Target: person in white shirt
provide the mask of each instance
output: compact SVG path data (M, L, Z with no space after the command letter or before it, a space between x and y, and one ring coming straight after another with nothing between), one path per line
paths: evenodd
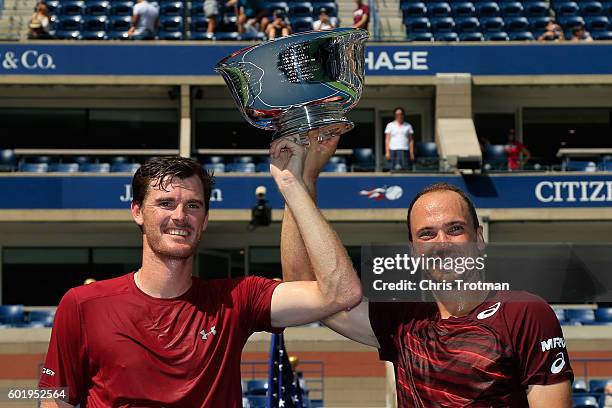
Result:
M318 31L331 30L337 28L338 25L336 17L330 17L326 8L321 8L319 13L319 20L315 21L313 25L313 30Z
M150 3L146 0L137 0L137 4L133 8L133 16L132 25L127 35L132 39L139 40L147 40L154 39L159 25L159 8L155 5Z
M385 156L386 160L391 161L391 170L398 170L407 169L414 160L414 141L413 136L414 132L412 127L409 123L405 121L405 110L401 107L396 107L394 111L395 120L387 124L385 131Z

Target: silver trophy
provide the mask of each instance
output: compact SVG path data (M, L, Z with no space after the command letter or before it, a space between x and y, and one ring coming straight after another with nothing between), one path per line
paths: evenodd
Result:
M368 36L368 31L349 28L341 28L330 31L308 32L284 37L240 50L225 58L217 64L216 71L222 74L240 110L248 122L259 128L275 131L272 141L284 137L291 137L300 144L308 144L308 131L317 130L319 141L345 133L353 128L355 124L347 120L346 115L358 102L362 93L365 69L364 46Z

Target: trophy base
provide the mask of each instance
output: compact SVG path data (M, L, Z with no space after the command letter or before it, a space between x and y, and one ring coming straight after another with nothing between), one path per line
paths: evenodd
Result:
M345 115L339 104L329 103L327 104L297 107L289 110L275 121L278 129L272 137L272 142L281 138L292 138L297 143L303 145L307 145L311 142L308 136L310 132L317 132L317 139L319 142L346 133L354 128L354 123L348 120Z

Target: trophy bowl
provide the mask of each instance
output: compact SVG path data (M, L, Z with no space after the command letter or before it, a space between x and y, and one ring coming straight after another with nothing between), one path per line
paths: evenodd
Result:
M347 119L346 115L358 102L362 93L365 73L365 61L364 50L368 32L364 30L348 28L340 28L334 30L302 33L280 38L242 49L219 61L215 69L222 74L240 111L249 123L259 128L275 131L271 141L285 137L291 137L300 144L308 144L308 132L317 130L319 141L345 133L353 128L354 124Z

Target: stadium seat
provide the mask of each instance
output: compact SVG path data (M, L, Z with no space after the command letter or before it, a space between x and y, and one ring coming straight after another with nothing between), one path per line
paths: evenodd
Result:
M37 310L28 312L28 319L27 319L30 324L31 328L33 323L38 323L42 324L42 327L51 327L55 316L55 311L49 310Z
M110 14L113 16L131 16L134 3L131 1L112 1L110 8Z
M164 1L159 5L160 11L160 16L183 16L183 3L180 1Z
M292 28L294 33L298 33L312 30L313 24L313 18L311 17L296 17L294 18L290 18L290 24Z
M266 39L265 34L261 32L254 32L250 31L249 32L245 32L245 33L240 35L239 40L242 41L265 41Z
M79 164L77 163L53 163L49 165L48 170L50 172L64 172L71 173L78 172L79 170Z
M505 145L487 144L485 148L485 152L484 156L485 163L490 165L491 169L496 170L503 170L507 169L507 156L506 149ZM497 41L505 41L501 39L491 40L485 36L486 40ZM489 33L492 35L501 34L499 33ZM508 38L506 34L506 39Z
M166 16L160 18L160 32L182 32L183 28L183 18L179 16Z
M612 40L612 31L601 31L599 32L595 32L591 33L593 38L596 40Z
M110 20L108 28L112 32L127 32L131 25L131 17L125 16L113 16Z
M102 173L106 173L110 172L110 164L108 163L86 163L80 166L80 170L81 172Z
M519 31L517 32L513 32L509 33L509 37L510 41L534 41L535 39L533 35L530 31Z
M495 17L499 15L500 9L497 3L492 1L486 1L480 2L475 4L476 12L479 17Z
M413 17L406 21L405 20L406 29L407 33L425 33L431 31L431 24L428 18L424 17Z
M170 31L166 30L160 30L158 33L157 38L160 40L171 41L175 41L182 40L183 38L183 33L179 31L171 30Z
M345 163L327 163L322 170L324 172L332 172L343 173L347 172L347 167Z
M49 164L47 163L21 163L19 166L19 171L23 172L38 173L44 173L48 171Z
M598 1L586 1L578 3L578 4L581 15L586 17L589 16L598 16L602 15L604 9L602 3Z
M24 323L24 305L0 305L0 324L4 324L13 325Z
M70 156L64 160L65 162L81 164L88 163L92 161L91 157L87 156Z
M404 19L416 17L427 17L427 8L424 2L411 2L407 3L401 4L401 8L402 14Z
M458 1L460 2L455 2L451 3L452 13L455 19L462 17L473 17L476 13L474 4L470 2L462 1Z
M475 42L484 41L484 37L482 33L478 32L463 32L459 34L459 40L463 42Z
M214 155L216 156L205 156L203 159L205 163L215 163L213 164L220 163L224 163L224 159L222 156L218 156Z
M130 173L134 174L138 169L141 165L138 163L116 163L111 166L111 172L119 172Z
M67 16L72 16L83 15L85 12L85 2L81 0L68 0L66 1L62 1L61 6L61 11L62 15Z
M435 17L450 17L452 14L451 9L449 4L445 2L428 2L427 5L427 11L430 18Z
M603 3L602 4L604 9L602 14L609 15L607 16L612 17L612 1L609 0Z
M565 309L565 316L567 321L569 322L588 323L595 321L594 309Z
M560 323L562 323L566 320L564 311L565 310L556 308L554 309L553 309L557 318Z
M450 17L439 17L430 19L431 25L434 33L448 33L453 31L455 27L455 21Z
M85 9L87 15L98 16L104 16L110 13L110 5L109 1L103 0L90 0L85 3Z
M106 33L106 38L110 40L125 40L129 39L128 33L127 29L126 31L111 31Z
M504 21L499 17L489 17L485 18L481 18L480 21L481 26L484 32L487 33L502 32L504 28Z
M610 19L606 16L589 16L585 17L586 29L591 32L602 31L607 31L610 27Z
M321 2L312 2L313 8L313 18L319 19L318 18L320 14L320 9L325 8L329 15L335 17L337 17L337 13L338 9L336 4L337 3L328 1L325 1Z
M29 163L45 163L49 164L58 160L54 157L46 155L37 155L35 156L30 156L25 158L25 161Z
M256 166L256 172L261 173L266 173L270 171L270 169L269 164L265 163L257 163Z
M435 41L446 42L455 42L459 41L459 37L457 33L453 32L439 32L434 34L434 39Z
M524 17L508 17L504 18L504 22L505 28L507 32L523 32L529 30L529 21Z
M191 17L205 17L203 6L203 2L201 1L192 1L191 5L190 12Z
M81 33L80 38L80 39L85 40L103 40L107 38L107 34L106 31L85 31Z
M544 32L545 30L546 25L551 21L551 18L547 16L541 16L539 17L533 17L529 18L530 28L532 32Z
M567 17L563 17L559 19L559 23L560 23L563 29L563 30L567 32L572 30L574 27L585 26L585 22L582 16L569 16ZM571 37L571 35L566 35L566 39L567 38Z
M550 10L546 2L539 1L530 1L523 3L525 17L526 15L528 18L535 17L550 17Z
M373 171L375 168L375 162L374 153L372 148L354 148L353 151L353 157L354 161L351 167L351 171Z
M213 39L221 41L226 41L231 40L236 41L240 39L240 36L238 32L216 32Z
M190 28L192 36L192 40L194 36L194 33L206 33L208 28L208 18L201 16L192 17L191 20L191 26ZM197 38L200 39L202 38Z
M12 149L0 149L0 172L10 172L15 170L17 165L17 159L15 154Z
M480 23L478 19L474 17L461 17L455 19L456 28L459 33L472 33L480 31Z
M265 7L267 10L269 15L271 16L274 12L275 11L279 10L286 14L289 12L289 8L287 3L283 1L269 1L265 3Z
M415 159L415 170L439 170L439 157L436 142L421 142L416 144Z
M247 396L248 406L250 408L266 408L267 406L267 397L265 396Z
M564 2L553 3L553 7L556 13L557 18L564 17L574 16L578 14L579 8L577 3L573 1L562 1Z
M598 322L612 322L612 308L599 308L595 310L595 320Z
M57 0L48 0L50 1L46 1L46 3L48 10L51 15L58 14L61 12L61 3Z
M572 393L576 394L587 393L588 391L587 385L585 381L583 380L575 380L572 385Z
M233 162L236 163L253 163L254 161L252 156L237 156L233 158Z
M410 41L426 42L430 42L434 41L433 34L429 32L418 32L410 33L411 32L407 33L407 40Z
M313 8L311 2L294 2L289 5L289 15L293 17L312 17L313 13Z
M83 22L83 19L81 15L69 15L67 16L60 16L57 21L55 25L57 31L81 31Z
M225 171L225 164L221 162L222 163L207 163L202 166L206 171L217 173L224 173Z
M334 163L332 164L342 163L346 163L346 158L341 156L332 156L328 161L328 163Z
M254 163L232 163L225 166L225 170L229 172L244 173L254 173L256 169Z
M267 392L268 386L268 382L265 380L248 380L246 386L246 396L256 396L261 395L265 396Z
M585 161L571 160L563 163L562 166L562 170L567 171L572 171L593 172L597 170L596 162L591 161Z
M590 396L573 396L572 398L573 408L589 408L598 407L598 402L596 397Z
M589 381L589 393L603 393L604 389L607 384L612 379L592 379L590 380Z
M108 27L108 18L105 16L86 16L83 21L83 25L82 28L85 32L89 32L106 31Z
M524 9L522 3L517 1L512 1L508 2L504 2L500 3L500 12L503 17L518 17L523 16Z

